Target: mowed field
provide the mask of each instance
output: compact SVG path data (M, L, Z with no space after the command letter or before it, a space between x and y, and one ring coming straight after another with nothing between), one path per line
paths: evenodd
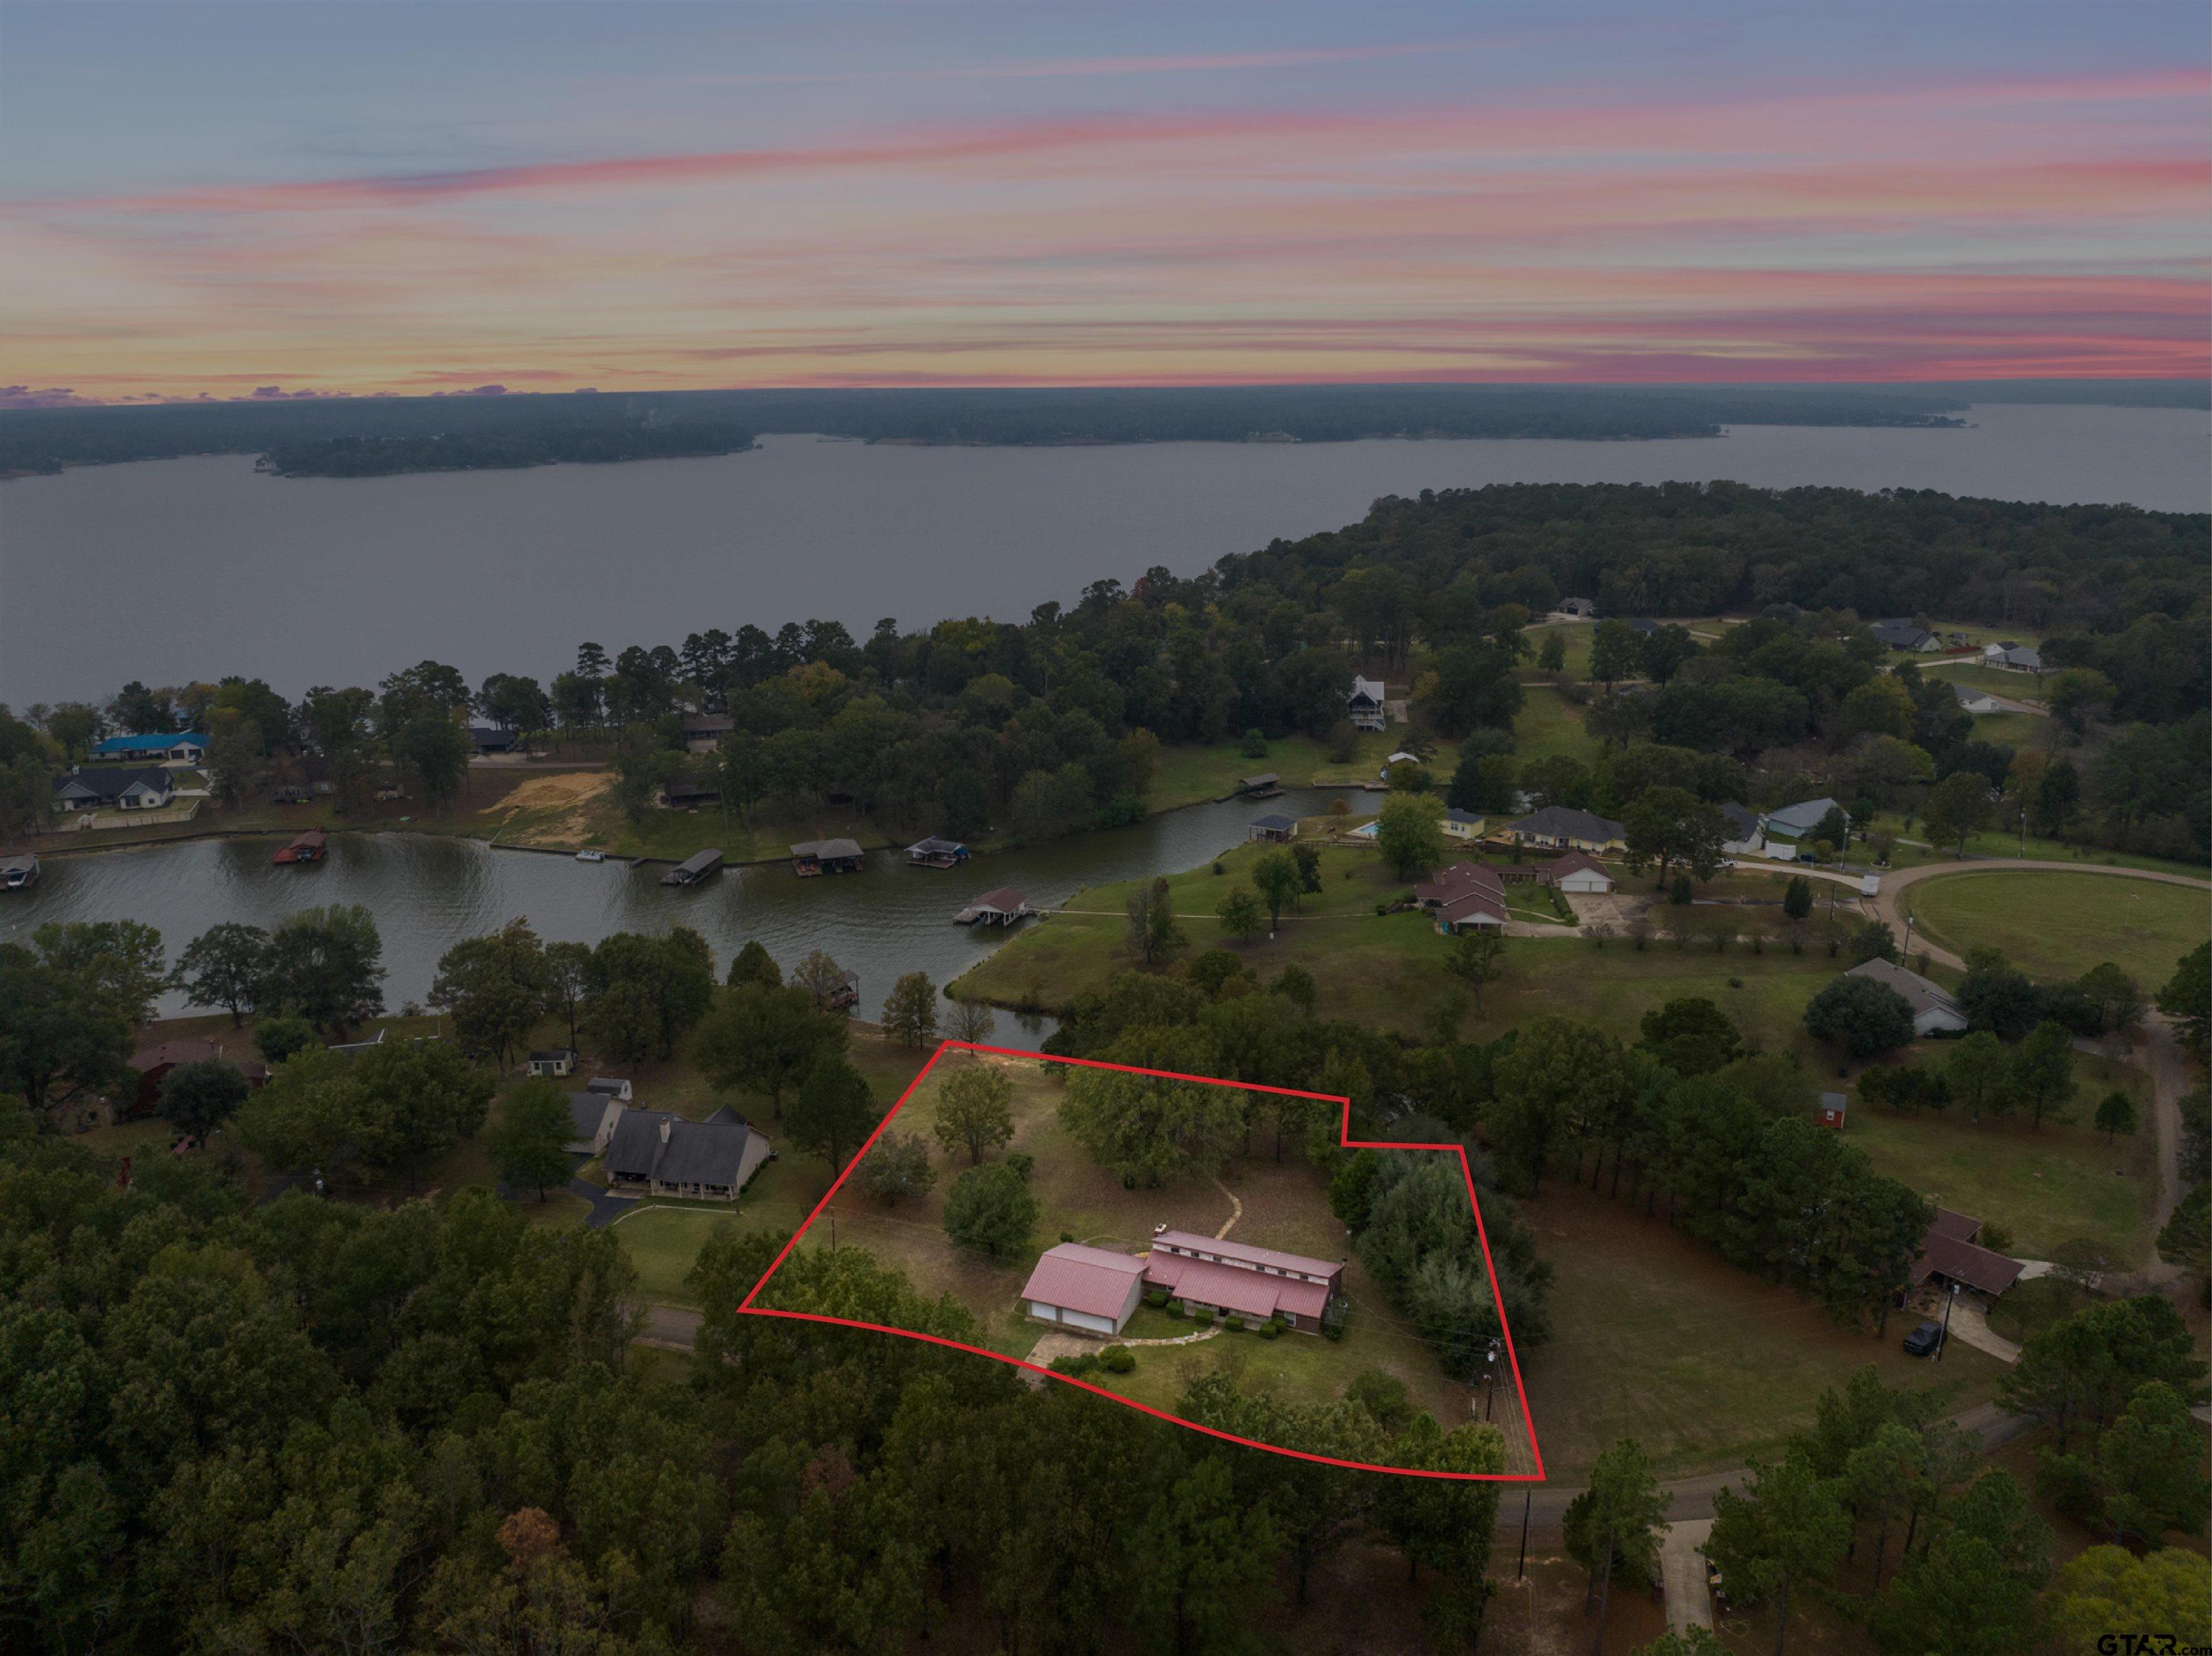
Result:
M1991 1393L2002 1365L1977 1350L1955 1343L1940 1367L1906 1356L1899 1344L1909 1324L1893 1316L1887 1339L1836 1325L1820 1307L1788 1289L1765 1284L1624 1199L1612 1202L1565 1181L1553 1181L1521 1210L1555 1273L1551 1299L1554 1339L1522 1360L1547 1472L1571 1479L1587 1472L1598 1454L1623 1435L1635 1435L1666 1476L1742 1465L1747 1457L1771 1454L1788 1434L1810 1423L1819 1392L1871 1362L1891 1385L1943 1386L1954 1410L1981 1400Z
M1999 1225L2012 1237L2008 1252L2021 1259L2046 1259L2062 1243L2088 1239L2104 1245L2117 1265L2142 1265L2150 1261L2157 1186L2148 1081L2141 1069L2077 1050L2074 1060L2077 1094L2069 1110L2074 1122L2033 1127L2024 1117L1985 1117L1974 1125L1957 1108L1906 1115L1856 1101L1847 1116L1844 1140L1867 1154L1878 1171L1900 1180L1931 1201ZM2090 1124L2098 1101L2114 1089L2127 1092L2136 1102L2139 1130L2108 1143ZM1941 1068L1946 1044L1923 1042L1899 1055L1902 1059Z
M1297 1160L1273 1161L1269 1134L1256 1134L1257 1156L1231 1160L1218 1181L1194 1177L1157 1189L1130 1190L1092 1162L1057 1120L1065 1069L1038 1061L948 1052L896 1119L892 1129L921 1136L939 1179L931 1192L885 1207L850 1183L806 1234L805 1246L830 1247L832 1214L836 1247L860 1247L901 1270L927 1298L950 1293L976 1316L985 1345L1008 1356L1025 1357L1049 1330L1021 1314L1018 1295L1039 1253L1064 1237L1123 1253L1140 1253L1158 1226L1216 1235L1232 1217L1235 1240L1334 1259L1347 1259L1349 1239L1328 1207L1322 1175ZM1352 1313L1341 1342L1289 1331L1270 1342L1251 1333L1224 1331L1188 1344L1134 1347L1139 1367L1128 1375L1094 1374L1087 1379L1153 1407L1168 1410L1193 1380L1215 1369L1231 1373L1242 1386L1304 1405L1334 1400L1360 1372L1376 1368L1403 1380L1413 1398L1449 1426L1465 1420L1474 1392L1444 1377L1426 1346L1406 1326L1358 1259L1349 1259L1344 1281ZM930 1135L942 1080L966 1065L991 1065L1013 1079L1016 1133L1007 1150L1035 1158L1031 1187L1043 1210L1030 1251L1002 1263L953 1245L943 1232L943 1198L951 1181L970 1163L965 1151L948 1158ZM1198 1325L1143 1307L1125 1334L1130 1339L1182 1338Z
M1918 930L1958 954L1979 945L1995 946L2021 969L2038 978L2074 978L2102 961L2116 962L2152 993L2171 976L2179 958L2212 936L2212 892L2157 882L2067 871L2002 870L1942 876L1909 888L1903 900Z

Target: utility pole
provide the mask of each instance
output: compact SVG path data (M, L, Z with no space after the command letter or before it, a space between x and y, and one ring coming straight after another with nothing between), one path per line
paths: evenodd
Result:
M1959 1284L1954 1281L1948 1283L1948 1291L1945 1302L1943 1323L1936 1355L1936 1361L1942 1362L1945 1349L1948 1345L1948 1333L1952 1307L1955 1303L1959 1292Z
M1496 1374L1495 1366L1500 1350L1500 1340L1492 1336L1487 1342L1484 1374L1486 1392L1484 1417L1486 1423L1492 1419Z
M1521 1535L1519 1562L1516 1567L1516 1580L1526 1580L1525 1566L1533 1501L1533 1488L1524 1489L1524 1513Z

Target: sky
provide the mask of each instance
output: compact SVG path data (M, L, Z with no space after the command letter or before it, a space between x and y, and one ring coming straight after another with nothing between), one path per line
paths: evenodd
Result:
M504 3L46 4L0 3L0 378L12 403L292 394L830 385L1437 381L1759 382L2206 375L2212 288L2212 14L2202 3L1982 4L1092 5Z

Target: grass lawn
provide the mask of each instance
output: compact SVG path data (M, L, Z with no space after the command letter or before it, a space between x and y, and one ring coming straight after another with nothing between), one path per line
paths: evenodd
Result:
M636 1271L640 1293L648 1302L696 1309L697 1303L684 1281L705 1241L726 1227L734 1228L738 1222L725 1209L718 1212L697 1207L641 1204L637 1210L617 1220L611 1228Z
M1555 689L1540 686L1525 686L1523 708L1516 721L1516 755L1523 764L1556 754L1564 754L1586 764L1593 762L1601 752L1601 744L1583 730L1582 709L1571 705Z
M991 1350L1024 1357L1048 1331L1018 1313L1018 1293L1039 1253L1066 1237L1128 1253L1141 1251L1157 1225L1214 1234L1237 1210L1229 1193L1206 1179L1189 1180L1157 1190L1128 1190L1091 1160L1057 1121L1063 1071L1032 1060L947 1057L905 1107L896 1127L921 1135L939 1177L933 1192L886 1208L849 1186L834 1205L838 1247L860 1246L902 1270L925 1296L950 1293L974 1312ZM1252 1334L1224 1332L1186 1347L1138 1349L1139 1368L1130 1374L1087 1377L1156 1407L1168 1408L1195 1377L1221 1367L1249 1388L1267 1387L1290 1403L1330 1401L1363 1369L1379 1367L1403 1379L1416 1399L1449 1424L1465 1418L1469 1392L1446 1379L1355 1259L1345 1273L1352 1317L1341 1343L1291 1332L1269 1342ZM1014 1081L1015 1137L1008 1149L1034 1157L1033 1188L1043 1208L1031 1249L1000 1263L954 1247L942 1232L943 1195L969 1159L944 1156L930 1133L942 1079L963 1065L996 1066ZM1333 1259L1346 1253L1345 1230L1328 1209L1325 1185L1316 1170L1296 1161L1274 1162L1264 1150L1260 1156L1231 1162L1222 1180L1243 1210L1231 1234L1238 1240ZM1129 1338L1176 1338L1193 1332L1199 1325L1141 1307ZM809 1245L829 1247L828 1213L807 1234Z
M1964 848L1970 856L2092 864L2175 873L2201 879L2212 876L2207 866L2132 854L2028 834L2023 840L2016 818L2013 825L1986 829L1969 837ZM1899 843L1893 852L1893 867L1906 868L1957 860L1954 846L1930 847ZM1875 825L1893 834L1925 841L1926 837L1917 817L1909 829L1896 813L1884 813L1876 817ZM1863 859L1868 854L1862 846L1854 846L1854 859Z
M1467 1038L1485 1039L1547 1011L1592 1018L1632 1040L1643 1013L1674 998L1702 994L1718 1003L1753 1040L1771 1051L1800 1045L1802 1006L1841 963L1813 949L1800 956L1771 947L1756 955L1747 943L1717 953L1708 943L1679 949L1663 941L1639 952L1624 937L1597 949L1589 940L1565 936L1508 939L1503 978L1485 988L1482 1016L1468 1020ZM1325 849L1322 895L1307 899L1310 918L1285 917L1274 941L1228 943L1212 909L1236 878L1201 870L1169 881L1189 944L1181 961L1206 948L1231 946L1263 980L1296 962L1316 977L1318 1015L1412 1032L1427 1008L1456 986L1443 968L1448 943L1420 913L1374 915L1375 901L1406 889L1371 852ZM1113 974L1135 964L1125 953L1121 886L1084 894L1081 913L1061 913L1020 936L958 980L958 992L1003 1004L1059 1008L1079 994L1102 990ZM1730 877L1749 895L1779 888L1780 877L1763 873ZM1224 865L1236 870L1240 853L1231 852Z
M1547 637L1556 633L1563 638L1565 648L1564 676L1574 679L1587 678L1595 630L1595 622L1565 622L1532 628L1526 633L1533 651L1524 664L1524 670L1534 671L1534 664ZM1531 682L1548 682L1551 676L1547 675Z
M1773 1454L1786 1435L1811 1422L1818 1394L1871 1362L1889 1384L1945 1385L1955 1410L1987 1398L2002 1368L1993 1358L1956 1344L1940 1368L1905 1356L1899 1344L1910 1319L1893 1317L1887 1339L1836 1325L1816 1305L1740 1271L1626 1201L1612 1202L1561 1181L1522 1209L1555 1274L1551 1300L1554 1340L1522 1360L1547 1472L1573 1479L1621 1435L1636 1435L1665 1477L1741 1465L1748 1456Z
M1847 1142L1865 1151L1877 1168L1943 1206L1999 1224L2012 1238L2008 1252L2021 1259L2047 1259L2060 1243L2086 1237L2100 1241L2130 1266L2150 1259L2156 1184L2147 1083L2142 1071L2077 1052L2075 1125L2033 1128L2023 1119L1988 1117L1975 1125L1956 1109L1906 1116L1877 1106L1855 1104L1844 1130ZM2144 1124L2134 1136L2118 1137L2111 1146L2088 1124L2098 1100L2117 1088L2135 1095ZM1942 1046L1924 1043L1908 1056L1940 1065Z
M2008 700L2039 705L2044 702L2046 677L1978 664L1951 666L1939 665L1924 658L1917 658L1925 676L1936 682L1955 683Z
M1970 946L1993 944L2031 976L2073 979L2103 961L2117 962L2149 992L2165 983L2183 955L2212 935L2212 893L2124 877L2057 871L1966 872L1929 880L1909 889L1903 900L1918 930L1961 955Z

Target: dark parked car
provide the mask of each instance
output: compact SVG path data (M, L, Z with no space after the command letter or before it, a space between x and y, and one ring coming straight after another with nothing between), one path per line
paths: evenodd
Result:
M1936 1352L1942 1343L1942 1334L1940 1326L1933 1322L1922 1322L1904 1338L1903 1349L1907 1354L1917 1356L1927 1356Z

